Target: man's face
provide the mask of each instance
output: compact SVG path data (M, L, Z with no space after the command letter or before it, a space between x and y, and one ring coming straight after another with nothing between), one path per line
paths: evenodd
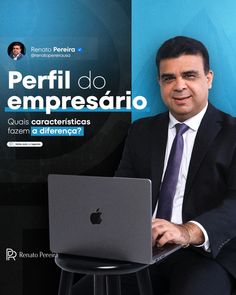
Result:
M13 55L15 56L19 54L20 52L21 54L21 47L18 45L14 45L13 48Z
M204 71L203 58L199 55L182 55L176 58L170 58L161 60L159 67L159 81L162 98L164 102L174 117L179 121L183 121L192 117L201 111L206 106L208 98L208 92L213 80L213 74L211 70L206 74Z

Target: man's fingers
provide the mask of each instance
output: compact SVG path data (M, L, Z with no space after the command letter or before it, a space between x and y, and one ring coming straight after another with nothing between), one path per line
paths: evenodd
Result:
M154 240L156 240L160 238L167 230L167 228L165 224L159 223L154 223L152 226L152 236Z
M156 241L157 246L162 246L168 243L185 244L189 243L189 237L185 229L182 225L177 225L165 220L159 219L154 219L152 223L152 234L153 244Z

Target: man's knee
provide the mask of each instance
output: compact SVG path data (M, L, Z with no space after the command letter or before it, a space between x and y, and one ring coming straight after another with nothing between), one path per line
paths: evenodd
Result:
M197 255L193 254L193 257L180 263L173 268L170 279L170 286L171 294L180 295L199 295L197 294L206 295L210 294L213 295L230 295L232 291L233 279L229 273L220 265L214 260L201 255Z

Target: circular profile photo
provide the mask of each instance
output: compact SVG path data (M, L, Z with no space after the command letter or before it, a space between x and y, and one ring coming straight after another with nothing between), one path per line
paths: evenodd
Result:
M23 43L16 41L14 42L12 42L8 47L8 55L14 60L18 60L22 58L23 56L24 58L25 52L25 47Z

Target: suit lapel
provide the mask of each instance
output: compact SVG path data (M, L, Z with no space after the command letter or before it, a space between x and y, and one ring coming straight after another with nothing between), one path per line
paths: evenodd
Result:
M153 123L153 128L151 134L152 134L151 155L151 174L153 194L152 203L153 210L154 210L156 205L162 174L163 170L165 153L167 140L169 118L168 113L164 113L162 117L154 124Z
M210 103L207 110L207 111L203 118L197 133L192 153L188 174L185 191L185 197L187 197L189 191L192 183L197 172L212 142L215 138L218 133L221 129L221 125L220 123L222 120L219 111L214 108Z

